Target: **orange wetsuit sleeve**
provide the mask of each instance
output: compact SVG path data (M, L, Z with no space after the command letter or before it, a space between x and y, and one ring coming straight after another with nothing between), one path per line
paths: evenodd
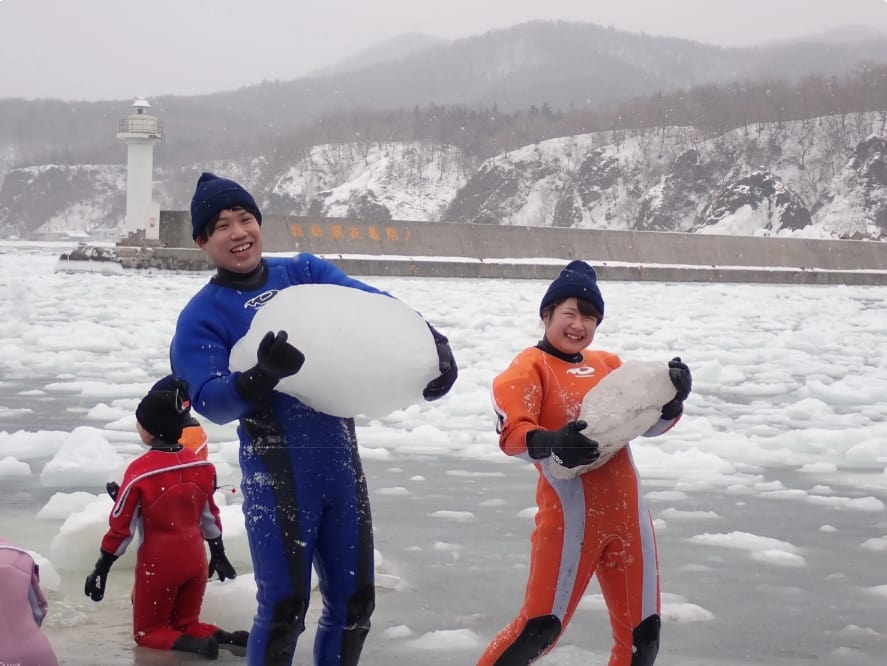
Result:
M527 453L526 440L527 433L541 428L540 421L541 404L544 393L544 376L534 348L530 348L518 355L504 372L494 378L492 386L492 397L498 421L497 427L500 437L500 447L507 455L519 455Z

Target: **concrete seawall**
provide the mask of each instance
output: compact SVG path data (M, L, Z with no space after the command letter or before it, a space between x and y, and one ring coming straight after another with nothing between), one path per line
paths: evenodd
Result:
M793 283L887 285L887 244L873 241L842 241L627 231L583 230L554 228L395 221L373 223L357 220L266 215L263 221L265 252L293 253L306 251L328 257L350 274L396 276L551 278L568 259L581 258L596 266L603 279L626 280ZM120 248L122 257L134 267L156 267L198 270L210 268L190 237L189 214L185 211L162 211L160 222L161 242L167 247L150 251Z

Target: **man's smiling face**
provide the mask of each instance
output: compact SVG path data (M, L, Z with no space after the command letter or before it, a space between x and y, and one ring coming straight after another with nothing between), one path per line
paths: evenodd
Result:
M227 209L220 212L218 219L212 223L206 240L198 237L197 244L217 267L230 271L243 274L252 272L261 263L262 247L262 234L261 227L254 214L243 208Z

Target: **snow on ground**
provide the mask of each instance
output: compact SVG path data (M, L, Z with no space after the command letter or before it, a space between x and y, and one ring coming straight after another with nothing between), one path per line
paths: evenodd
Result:
M887 650L887 576L882 565L887 535L887 287L608 282L601 285L608 309L594 346L617 352L625 359L663 360L679 354L694 370L694 388L683 419L669 434L632 445L657 526L663 578L663 640L658 665L811 664L880 665ZM96 605L82 595L82 580L93 565L111 504L102 489L139 450L132 411L148 387L168 370L167 347L178 310L208 277L206 273L126 272L113 275L53 273L57 247L4 243L0 247L0 479L6 489L0 533L35 552L51 602L45 629L65 664L166 664L164 656L132 646L128 596L135 547L112 569L106 599ZM527 542L535 509L533 469L499 452L489 397L489 381L516 353L542 335L537 312L545 281L365 278L415 307L450 339L461 369L452 394L435 403L417 403L382 418L359 418L358 434L372 495L377 551L378 606L362 664L469 664L518 609L525 582ZM233 427L204 422L211 436L210 457L219 470L226 548L240 575L235 581L210 583L203 617L236 628L249 628L255 592L239 504L236 436ZM540 664L605 664L610 635L601 597L593 581L559 647ZM295 663L310 664L311 622L318 614L315 599Z

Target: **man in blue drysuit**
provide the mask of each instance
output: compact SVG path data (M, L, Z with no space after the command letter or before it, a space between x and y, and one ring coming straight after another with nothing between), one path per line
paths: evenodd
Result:
M217 424L239 419L240 456L245 522L258 590L258 606L246 651L249 666L289 666L293 660L298 636L303 632L310 594L312 562L317 571L323 607L314 642L314 663L318 666L350 666L358 663L374 607L374 576L372 526L366 483L358 453L353 419L323 414L275 388L281 379L299 372L305 356L287 340L286 331L268 332L258 346L256 365L243 372L229 372L229 355L234 344L246 333L256 312L283 288L304 283L326 283L380 293L377 289L349 277L331 263L307 253L285 258L262 256L261 213L253 197L237 183L205 172L199 179L191 204L192 238L216 266L217 272L180 312L170 351L173 372L190 386L192 407ZM430 382L423 393L427 401L445 396L456 380L457 368L447 339L432 327L439 358L440 376Z

